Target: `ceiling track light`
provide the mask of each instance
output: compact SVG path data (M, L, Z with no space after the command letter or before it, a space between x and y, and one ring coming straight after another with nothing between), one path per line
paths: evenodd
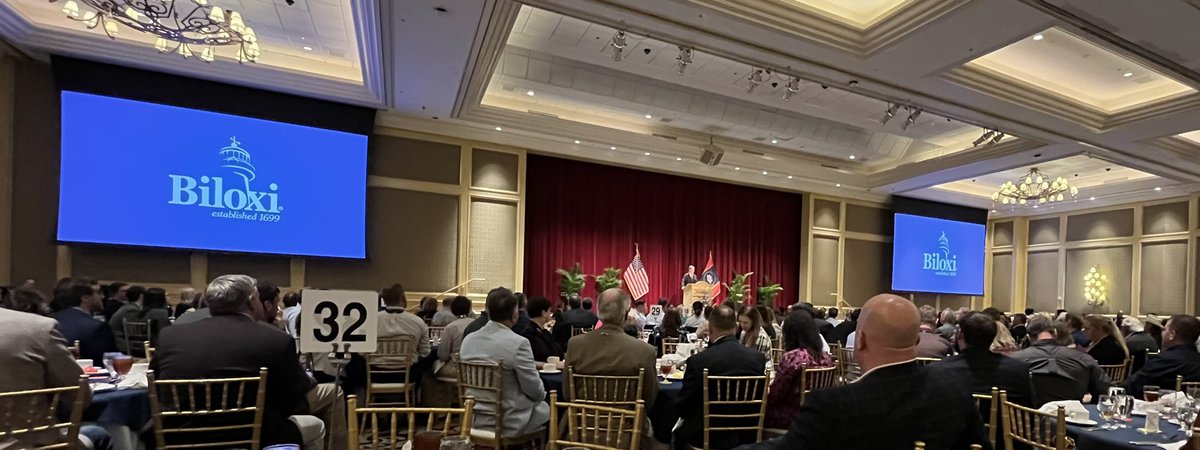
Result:
M686 67L693 62L693 49L690 47L679 46L679 54L676 59L677 61L677 67L676 74L680 76L686 75L685 74Z
M627 45L626 34L623 30L618 30L611 39L609 46L613 49L613 61L620 62L623 58L623 50Z
M998 134L1000 134L1002 138L1002 133L989 129L985 129L985 132L978 138L973 142L973 147L976 147L986 142L991 139Z
M786 85L785 92L783 97L783 101L789 102L791 97L800 91L799 85L799 81L798 77L792 76Z
M752 95L760 83L768 81L771 79L772 73L770 69L759 68L755 67L751 72L747 79L749 85L746 91L747 95Z
M1003 132L996 131L994 136L991 141L992 144L998 143L1002 140L1005 135Z
M889 108L885 111L885 115L881 118L880 123L881 126L885 125L894 117L900 106L899 104L893 104L889 103Z
M904 124L901 125L901 130L907 130L911 125L915 124L916 119L920 116L923 111L921 108L911 108L911 112L906 120Z

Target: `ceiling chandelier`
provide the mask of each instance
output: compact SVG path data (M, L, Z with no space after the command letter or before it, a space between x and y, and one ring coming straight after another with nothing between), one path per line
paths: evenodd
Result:
M1006 182L1000 186L997 192L992 194L993 203L1000 203L1004 205L1024 206L1031 202L1037 205L1064 201L1068 194L1072 199L1078 194L1078 188L1071 186L1065 178L1061 177L1051 180L1049 176L1043 174L1036 168L1032 168L1025 176L1013 181Z
M116 39L119 32L119 25L156 36L155 48L161 53L173 52L185 58L193 56L193 51L200 51L199 59L209 63L215 60L214 48L222 46L237 46L236 58L239 63L256 62L260 54L257 37L253 29L245 25L239 12L224 10L220 7L208 5L208 0L78 0L67 0L61 10L70 19L84 23L88 29L101 28L109 38ZM80 2L92 10L81 12ZM49 0L53 4L59 0Z

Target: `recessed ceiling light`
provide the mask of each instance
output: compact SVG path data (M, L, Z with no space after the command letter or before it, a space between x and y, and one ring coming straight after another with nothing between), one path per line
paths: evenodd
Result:
M1162 189L1162 187L1155 187L1155 191L1161 191Z
M610 146L610 150L615 150L618 148L615 146Z
M793 176L789 175L788 174L787 179L793 179Z
M677 156L676 161L682 161L682 158L680 157L678 157Z
M303 49L307 51L312 51L313 49L312 47L308 46L304 46Z
M502 127L498 126L494 128L496 132L497 131L501 131L503 130Z
M772 144L776 144L778 143L778 139L772 139L771 142Z
M527 90L529 91L526 91L526 95L529 96L535 96L535 91L531 90Z
M581 144L581 141L577 140L573 140L574 144Z
M654 117L650 114L646 114L643 116L647 119L651 119Z
M1097 200L1096 199L1096 197L1093 196L1088 199L1091 201Z
M1039 41L1045 38L1044 37L1042 34L1038 34L1033 37L1033 38L1035 41Z
M1033 208L1039 208L1039 205L1035 204L1034 206L1033 204Z
M996 213L999 212L995 209L992 209L991 211L992 213Z
M836 186L834 187L838 187L839 188L843 186L839 183L834 185Z
M763 170L762 175L768 175L768 172L766 171L764 171Z
M734 170L736 171L740 171L740 167L735 167Z
M649 156L652 154L649 152L644 152L644 156Z
M1129 77L1133 76L1133 73L1131 72L1125 72L1123 75L1123 77Z
M848 159L849 158L851 160L855 160L856 158L856 156L854 155L849 155Z

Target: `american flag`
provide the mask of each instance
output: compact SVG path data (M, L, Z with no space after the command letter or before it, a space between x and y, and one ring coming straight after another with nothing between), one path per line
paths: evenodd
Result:
M648 283L648 276L641 259L639 250L635 250L635 255L625 272L623 277L627 287L633 299L638 299L644 296L649 292Z

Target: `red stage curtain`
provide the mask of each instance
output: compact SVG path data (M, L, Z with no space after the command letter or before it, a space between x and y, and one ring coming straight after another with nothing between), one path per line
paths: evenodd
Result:
M682 301L680 281L689 264L695 265L697 274L702 272L711 250L721 280L728 284L733 272L755 272L750 279L751 297L765 274L785 289L777 298L776 307L793 303L798 299L802 200L801 195L529 154L527 168L525 230L525 293L558 298L560 277L554 271L581 262L584 273L595 275L607 267L626 269L634 254L634 242L639 244L650 282L647 301L667 297L676 305ZM593 282L590 278L583 296L596 297Z

